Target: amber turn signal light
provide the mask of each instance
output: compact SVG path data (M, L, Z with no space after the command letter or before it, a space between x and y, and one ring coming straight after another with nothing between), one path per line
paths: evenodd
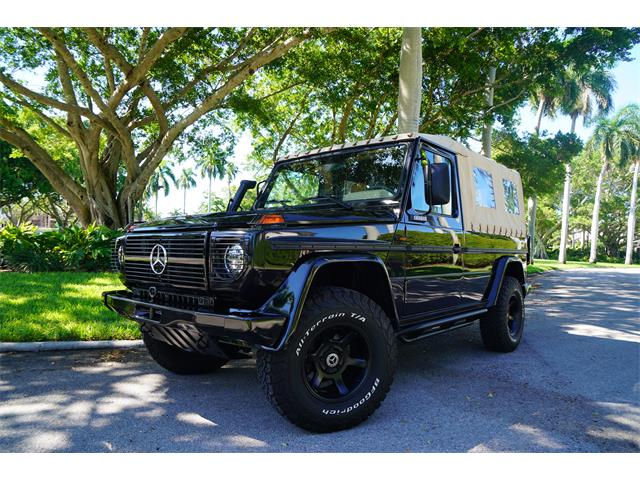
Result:
M273 224L284 223L285 221L283 216L278 214L264 214L260 219L257 224Z

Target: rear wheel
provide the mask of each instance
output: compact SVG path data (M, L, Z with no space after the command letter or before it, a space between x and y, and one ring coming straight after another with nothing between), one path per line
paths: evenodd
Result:
M307 430L319 432L335 431L352 427L364 421L379 407L391 385L396 363L396 351L395 336L390 322L382 309L369 298L357 292L342 288L322 288L311 294L307 301L298 326L286 350L279 352L258 351L257 362L259 379L269 399L279 412L293 423Z
M525 312L523 292L519 281L513 277L508 276L504 278L496 304L480 321L480 327L483 343L488 349L500 352L510 352L516 349L522 340L525 318Z
M201 354L196 352L189 352L162 341L155 339L147 333L143 333L143 341L151 357L162 367L174 373L183 375L202 374L210 373L219 369L227 363L228 359L220 357Z

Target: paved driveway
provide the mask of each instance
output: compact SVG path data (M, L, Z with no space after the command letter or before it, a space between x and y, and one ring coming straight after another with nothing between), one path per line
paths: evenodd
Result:
M304 432L289 424L269 406L256 381L253 361L235 361L213 376L179 377L157 367L142 350L0 355L0 451L307 451L414 451L640 451L640 318L640 269L621 270L580 270L550 273L534 279L536 290L529 300L524 342L515 353L504 355L483 350L477 327L463 329L400 348L399 368L389 396L369 421L349 431L321 435Z

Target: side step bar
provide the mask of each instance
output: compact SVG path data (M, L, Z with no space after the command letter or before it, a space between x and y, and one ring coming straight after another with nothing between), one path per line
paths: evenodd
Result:
M465 312L445 318L418 323L400 329L397 333L398 338L405 343L411 343L415 341L441 333L450 331L470 325L479 317L489 311L485 308L481 309Z

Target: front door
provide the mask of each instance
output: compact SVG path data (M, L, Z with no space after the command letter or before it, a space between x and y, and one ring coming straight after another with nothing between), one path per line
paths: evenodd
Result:
M404 316L407 323L425 316L434 315L460 306L461 302L460 294L463 271L461 248L463 233L458 204L458 192L453 158L442 152L423 147L420 152L420 159L413 164L410 198L405 214L404 222L396 236L400 244L405 245L405 301ZM429 207L424 191L424 172L421 164L424 160L429 163L448 163L450 171L451 184L451 198L448 204Z

